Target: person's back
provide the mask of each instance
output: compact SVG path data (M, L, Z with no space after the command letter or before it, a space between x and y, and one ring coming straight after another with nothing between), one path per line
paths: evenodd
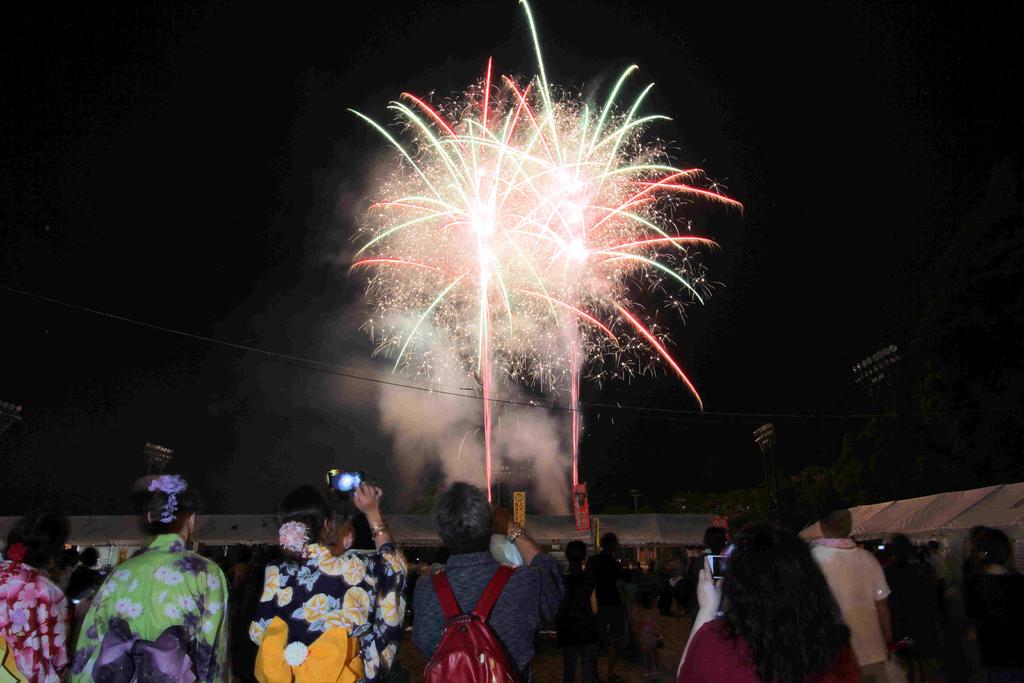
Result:
M1011 680L1024 680L1024 651L1021 647L1021 635L1024 631L1024 576L1009 568L1012 561L1012 552L1009 540L1003 532L993 529L987 529L978 537L979 563L977 571L965 579L966 593L965 598L968 615L976 625L982 663L989 669L1010 669L1020 677Z
M537 547L519 528L514 526L496 531L507 535L522 555L525 565L515 569L499 597L487 622L525 681L530 678L530 664L534 655L534 634L541 620L553 618L563 597L561 579L556 561ZM442 540L451 552L444 570L457 602L463 612L472 610L500 566L490 553L490 541L493 529L491 509L482 492L468 484L456 483L438 497L433 514ZM413 631L413 643L428 657L434 655L442 636L445 619L436 591L428 583L418 587L414 597L415 625Z
M184 480L174 475L161 475L148 482L144 518L156 537L144 551L123 563L107 577L94 599L81 626L71 670L71 681L79 682L111 680L115 673L153 666L170 680L186 679L186 673L194 674L199 681L226 681L229 673L226 669L226 630L227 588L223 574L216 564L186 549L194 527L198 498Z
M593 580L584 572L565 574L563 580L565 595L557 614L556 623L557 639L560 646L581 646L591 643L597 643L599 639L595 614L592 608L592 597L595 591Z
M316 486L301 486L287 495L277 509L283 523L279 529L279 540L284 559L268 562L264 571L263 591L249 627L249 638L258 645L253 676L261 683L336 683L375 682L387 678L401 637L405 607L403 595L406 570L404 557L396 547L379 509L381 489L362 483L350 493L337 493L332 503ZM370 533L376 552L354 550L352 546L359 542L356 520L364 520L373 527Z
M980 572L968 579L967 598L968 614L974 621L978 630L979 647L983 663L989 666L1001 666L1024 667L1024 650L1021 646L1024 632L1024 576L1017 574L996 575Z
M621 593L621 582L626 579L626 574L612 552L606 548L589 560L587 567L587 573L592 577L597 593L597 602L599 607L619 606L623 605Z
M69 599L76 601L91 589L98 588L102 580L102 576L95 566L98 561L98 553L95 548L87 548L80 554L80 563L71 574L65 592Z
M722 620L716 620L706 624L692 636L687 647L693 650L695 657L686 659L677 675L677 683L763 683L756 670L750 666L751 656L746 642L732 637L728 632ZM846 648L828 668L815 676L803 679L800 683L852 683L859 680L856 662L850 649Z
M48 569L55 564L68 534L68 519L62 515L40 510L22 516L9 533L4 556L0 561L0 640L8 647L0 672L6 672L34 683L57 683L68 661L67 637L68 633L68 605L64 594L49 578Z
M181 538L173 533L157 537L144 553L121 564L104 582L82 627L77 655L90 651L102 641L101 634L112 619L124 619L129 625L131 636L148 641L156 640L168 627L186 624L205 636L196 654L217 667L224 664L223 659L210 661L214 656L215 642L226 643L226 634L221 632L227 596L225 578L217 565L195 553L185 550ZM83 657L76 656L73 674L81 674L84 668Z
M848 536L848 520L838 524L847 527L836 530L826 538L814 543L810 552L824 575L833 595L839 606L844 620L851 630L851 644L859 666L863 668L876 665L887 660L887 634L883 632L879 603L887 599L890 592L882 567L872 554L858 547ZM886 602L883 607L888 621L888 608ZM821 528L827 528L824 520Z
M858 661L863 665L885 660L886 645L879 621L875 602L888 596L889 590L880 563L868 552L860 548L836 548L816 544L812 550L812 555L818 563L842 612L844 620L851 629L851 639Z
M940 652L939 627L940 615L936 598L936 579L933 571L929 565L915 560L912 554L912 547L906 536L895 536L891 543L894 560L885 570L885 577L891 591L889 602L892 618L893 641L910 650L908 655L929 658L937 657Z
M858 668L849 645L849 628L842 623L841 615L823 574L803 541L790 531L766 524L754 524L742 530L735 540L723 578L717 581L710 575L710 565L706 564L698 579L699 609L677 675L677 683L851 683L859 680Z
M565 596L559 608L556 618L557 642L563 653L563 682L572 683L575 679L575 671L577 660L582 662L583 683L596 683L598 679L597 672L597 649L599 642L599 633L596 618L597 605L595 585L592 578L583 571L583 563L586 558L586 545L580 541L572 541L566 546L565 553L570 569L563 577Z

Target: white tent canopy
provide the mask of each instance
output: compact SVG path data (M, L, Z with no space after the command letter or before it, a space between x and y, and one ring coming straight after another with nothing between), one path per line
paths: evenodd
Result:
M624 546L665 545L680 546L701 544L705 529L713 523L711 515L681 515L635 514L599 516L600 533L615 532ZM272 515L200 515L194 535L198 541L207 545L272 544L277 542L277 519ZM139 546L148 543L148 537L135 516L101 516L71 516L69 543L76 545L109 546ZM427 547L442 545L430 516L408 515L387 515L387 520L397 541L402 545ZM576 532L572 516L527 516L527 526L532 537L544 544L564 544L571 540L589 540L592 532ZM0 540L4 539L18 517L0 517Z
M991 486L963 491L949 492L909 499L892 501L849 508L853 518L853 537L861 539L880 538L897 532L912 537L937 536L961 533L977 525L1001 528L1014 538L1024 538L1024 482L1012 484ZM800 535L808 541L822 537L820 526L816 523L803 530Z

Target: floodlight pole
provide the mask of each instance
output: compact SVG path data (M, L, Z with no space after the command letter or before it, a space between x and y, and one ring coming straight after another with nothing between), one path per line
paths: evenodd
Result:
M896 398L896 389L893 381L902 358L898 346L894 344L890 344L857 363L852 368L855 383L859 384L872 398L879 384L884 383L888 387L896 430L896 439L898 443L903 441L903 429L900 421ZM890 490L895 497L896 491L895 480L889 476Z
M776 517L779 512L778 486L776 469L774 459L774 448L776 436L775 428L773 423L765 423L754 430L753 434L755 442L761 452L765 487L769 517Z

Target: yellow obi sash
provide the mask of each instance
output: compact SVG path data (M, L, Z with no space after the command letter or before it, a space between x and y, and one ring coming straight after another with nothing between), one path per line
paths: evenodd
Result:
M0 636L0 683L28 683L28 679L18 670L15 660L14 652L8 645L4 638Z
M308 648L305 660L297 666L290 665L285 656L285 650L288 645L288 624L279 617L275 617L267 627L257 654L255 666L255 677L261 683L355 683L363 678L363 663L359 655L358 639L349 637L346 628L331 629L322 634Z

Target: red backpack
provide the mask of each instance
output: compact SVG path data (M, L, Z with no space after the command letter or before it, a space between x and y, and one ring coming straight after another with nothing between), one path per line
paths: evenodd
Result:
M518 683L519 675L487 621L497 600L513 572L513 567L502 565L486 586L473 612L462 612L443 570L433 575L432 582L446 620L438 648L428 663L424 673L424 683Z

